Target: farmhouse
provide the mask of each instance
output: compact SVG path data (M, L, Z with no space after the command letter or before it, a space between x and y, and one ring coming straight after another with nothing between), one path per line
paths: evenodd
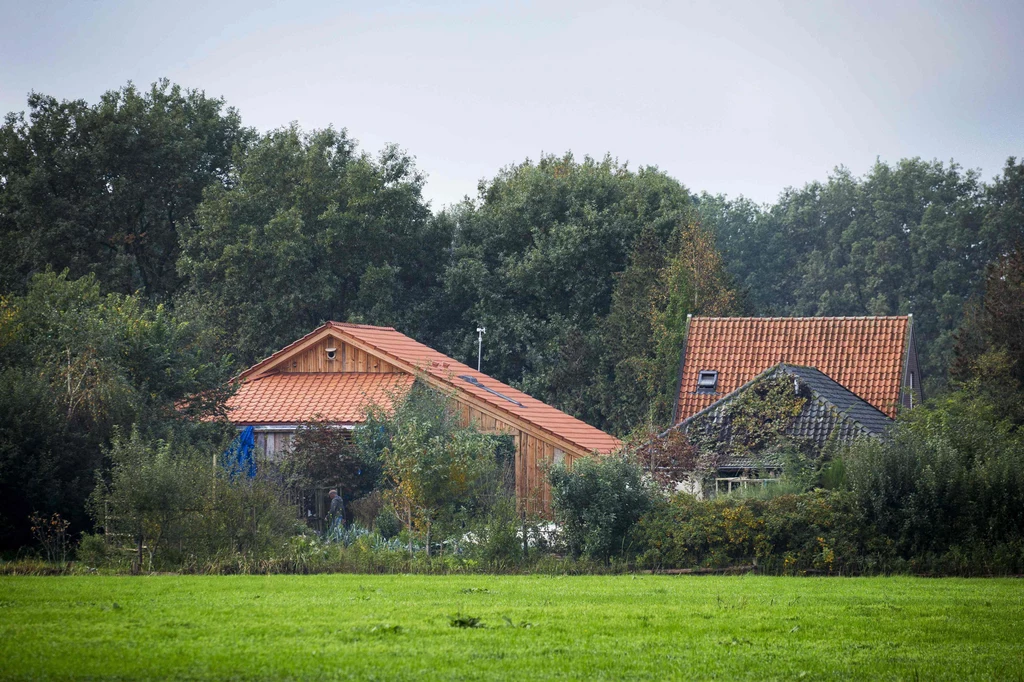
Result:
M763 480L781 473L786 451L798 451L813 457L835 443L849 442L859 438L882 438L893 423L892 419L815 368L788 365L781 363L764 372L728 395L680 423L675 428L685 433L689 441L704 450L711 457L716 471L715 491L726 492L753 479Z
M373 404L383 405L406 392L417 379L454 396L463 424L473 424L483 432L512 436L515 446L515 488L518 502L528 511L542 512L550 509L550 494L543 469L547 463L571 463L579 457L609 454L621 446L620 440L387 327L328 322L240 374L238 391L227 403L229 418L238 427L254 426L258 445L269 455L288 447L298 425L315 418L349 429L363 421L366 408Z
M702 451L716 473L715 490L774 475L781 468L780 450L795 447L811 455L819 453L830 443L847 442L860 437L882 437L900 408L909 409L922 400L921 383L912 316L879 317L761 318L689 318L679 374L679 387L672 428L686 433L688 440Z
M688 317L686 339L680 363L678 396L672 422L677 424L716 402L778 363L813 367L892 419L900 407L910 408L922 400L921 383L912 316L877 317L733 318Z

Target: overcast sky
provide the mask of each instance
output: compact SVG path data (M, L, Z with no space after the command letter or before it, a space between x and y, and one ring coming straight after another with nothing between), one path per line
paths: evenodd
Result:
M306 128L344 127L369 151L394 142L408 150L428 177L426 193L435 208L476 194L476 183L506 165L546 153L609 154L633 166L657 165L693 189L772 202L783 188L826 177L837 164L863 174L877 158L890 162L908 156L957 161L991 179L1009 156L1024 156L1024 2L747 2L525 3L449 2L273 2L266 0L153 2L0 0L0 111L23 110L29 90L95 102L101 93L132 81L143 87L160 77L225 98L249 124L265 131L295 121Z

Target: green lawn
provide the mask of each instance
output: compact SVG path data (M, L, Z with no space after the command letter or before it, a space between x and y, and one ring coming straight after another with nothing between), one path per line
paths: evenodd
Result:
M552 577L322 575L318 576L0 578L0 675L5 679L66 678L409 679L623 679L795 679L1024 679L1024 581L882 578L830 579L636 576ZM484 627L461 628L450 625L454 616L479 618Z

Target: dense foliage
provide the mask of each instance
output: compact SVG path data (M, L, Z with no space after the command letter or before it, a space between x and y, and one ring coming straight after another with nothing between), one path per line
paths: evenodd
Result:
M26 541L28 515L35 511L60 512L80 533L87 525L83 505L93 486L94 472L101 465L102 451L118 428L130 430L134 424L147 435L176 430L183 438L216 441L221 434L216 423L192 421L221 413L231 365L208 351L202 332L178 320L166 306L148 306L139 295L102 294L97 278L91 275L75 280L48 271L32 277L25 295L0 298L0 544L13 545Z
M956 165L912 159L877 165L861 178L840 167L828 180L788 189L771 205L697 194L655 167L632 169L614 159L549 155L506 167L480 183L478 196L434 212L422 196L424 177L408 153L393 146L371 155L342 129L304 131L293 125L259 135L222 101L160 81L145 92L130 85L108 93L95 105L32 94L28 114L10 114L0 129L0 546L14 548L30 541L29 517L67 519L72 536L91 528L84 506L91 493L93 518L132 543L137 568L185 561L298 566L321 547L304 535L283 544L278 489L267 479L243 486L206 467L231 429L220 421L230 375L330 319L389 325L462 361L476 360L476 327L485 326L483 370L602 429L639 441L669 425L687 315L872 315L913 313L930 405L903 419L893 438L783 476L794 497L766 488L764 498L702 502L676 496L665 506L649 487L652 478L668 489L675 474L704 456L691 442L641 452L651 477L625 459L579 460L572 471L556 467L550 480L567 553L600 563L639 552L650 565L710 565L750 559L781 570L940 566L950 570L1018 570L1024 538L1021 428L1024 423L1024 164L1013 158L990 184ZM350 498L364 495L366 516L381 518L379 533L350 528L339 542L390 562L396 533L407 547L462 546L469 537L487 566L511 566L551 539L529 530L510 498L504 463L511 443L459 427L445 401L416 390L411 399L374 412L356 435L355 450L326 424L309 424L282 466L293 487L332 477ZM764 420L765 410L781 416L795 404L755 392L756 409L733 416L753 450L781 434ZM107 547L92 535L84 548ZM822 483L842 492L813 491Z
M223 102L193 90L185 90L164 80L154 84L148 91L140 91L132 85L106 93L96 105L33 93L28 99L29 115L10 113L0 129L0 291L23 293L32 274L51 268L59 271L67 268L74 279L95 273L107 291L166 299L181 286L176 269L179 250L178 231L191 221L207 187L230 184L234 152L245 148L252 132L242 127L237 113Z
M208 454L200 449L171 441L144 439L136 429L129 436L117 435L108 453L109 473L101 478L91 497L89 507L97 527L103 530L109 542L100 542L97 537L87 544L86 560L116 565L124 556L117 556L120 547L127 543L134 551L132 572L213 563L225 559L234 563L240 560L253 561L280 551L297 527L293 511L282 502L277 489L265 478L230 477L221 466L212 466Z
M377 487L381 473L379 455L359 449L353 442L351 432L341 429L321 419L299 424L291 445L282 455L276 464L283 475L284 482L291 488L300 490L326 486L336 488L346 502L363 497Z
M485 371L595 425L625 434L654 411L662 422L667 420L686 313L730 313L732 298L711 237L698 224L685 186L653 167L631 170L609 158L577 160L568 154L510 166L480 187L479 198L440 213L434 220L453 223L453 250L443 278L443 296L437 304L446 328L425 336L457 359L471 357L475 349L471 332L480 323L488 328L484 351Z
M960 393L948 396L932 407L919 408L902 421L888 441L860 444L845 458L847 483L865 514L865 522L892 541L895 554L906 559L957 552L970 557L986 556L994 550L1004 550L1009 557L1024 562L1024 433L998 415L998 409L980 396Z
M653 504L655 494L651 484L637 464L624 457L612 456L604 458L587 458L576 461L571 469L561 465L554 466L549 474L554 516L561 527L562 539L573 556L607 561L611 556L627 554L632 549L628 544L630 529Z
M180 303L200 319L224 330L230 350L247 365L290 343L328 319L397 324L407 328L416 324L423 298L438 287L438 274L451 239L443 224L432 220L421 195L423 179L407 154L390 147L376 157L360 152L344 130L325 129L307 134L293 125L264 135L236 153L228 183L209 187L194 222L180 232L182 254L177 266L185 280Z
M769 572L819 571L833 573L862 570L867 528L863 524L852 496L848 493L820 490L800 495L781 495L767 500L739 499L727 496L710 501L700 501L688 494L674 495L643 518L634 531L634 540L640 551L638 565L657 569L755 565Z
M461 426L450 397L417 383L408 396L389 405L372 407L366 422L356 428L356 438L365 459L378 459L386 482L385 496L409 531L410 549L413 531L422 534L426 553L430 554L432 541L442 541L463 536L476 519L486 519L491 508L504 493L495 440L471 426Z
M879 162L862 179L839 167L828 180L786 190L772 206L758 206L747 200L701 195L698 204L707 224L713 229L727 267L744 289L751 312L762 315L855 315L914 314L926 391L942 387L965 300L977 292L988 264L1006 251L1024 234L1024 164L1010 157L1001 176L988 186L957 165L910 159L891 165Z

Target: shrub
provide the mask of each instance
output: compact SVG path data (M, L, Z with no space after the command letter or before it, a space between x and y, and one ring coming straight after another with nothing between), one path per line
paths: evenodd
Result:
M888 441L857 444L845 456L846 482L870 524L891 541L898 556L911 561L933 555L1018 543L1024 539L1024 436L1013 425L996 417L996 409L978 396L960 393L913 411L897 425Z
M391 400L398 408L389 410L376 406L368 411L366 422L355 429L355 438L363 458L381 460L386 486L384 497L398 512L407 528L423 535L426 554L430 554L433 542L462 536L470 520L486 514L488 505L502 484L497 461L497 441L473 428L460 426L458 409L450 397L417 382L403 401Z
M229 478L223 470L218 469L207 481L201 503L191 518L192 528L182 544L185 553L197 558L238 555L254 562L275 554L287 541L289 537L299 532L300 526L293 509L283 501L283 491L272 481L260 476L250 480L244 477Z
M350 501L361 497L371 492L379 481L381 467L379 458L356 446L350 439L350 432L342 430L323 420L315 420L299 425L292 445L282 456L279 466L288 484L297 489L306 489L321 486L336 487L343 498Z
M135 550L134 571L140 571L146 558L151 570L158 553L166 546L180 543L189 525L186 519L199 504L203 489L202 483L204 467L196 453L163 440L149 441L143 439L138 430L134 428L128 438L116 435L107 454L111 464L108 481L100 478L90 500L89 509L97 525L105 528L108 534L127 540Z
M724 498L702 501L686 494L678 494L659 504L641 519L634 533L635 543L642 552L638 558L638 566L656 569L709 567L714 568L752 564L771 572L789 572L813 570L834 573L863 566L862 553L869 540L862 531L861 516L850 493L818 490L810 493L777 496L768 500Z
M476 533L477 539L476 554L485 565L494 570L503 571L522 564L525 560L522 535L523 527L517 511L514 497L509 496L498 499L491 507L488 515Z
M109 565L112 559L111 552L105 537L100 534L83 534L76 551L76 558L79 562L91 567L104 566Z
M553 467L549 474L554 515L561 528L562 537L572 555L608 561L613 554L626 552L630 529L651 506L656 494L651 483L637 464L624 456L582 458L576 461L571 469L561 465Z
M402 529L402 524L400 519L392 506L388 505L382 508L380 513L376 517L374 523L374 530L382 537L387 540L397 537Z
M169 441L147 441L136 430L127 438L118 436L108 454L111 464L109 479L99 481L90 501L90 511L114 545L101 555L95 540L85 550L97 563L104 558L118 564L127 545L133 549L133 571L173 568L216 560L230 564L258 562L276 552L297 529L298 523L292 509L283 502L282 489L266 478L231 477L220 467L210 469L210 454Z

